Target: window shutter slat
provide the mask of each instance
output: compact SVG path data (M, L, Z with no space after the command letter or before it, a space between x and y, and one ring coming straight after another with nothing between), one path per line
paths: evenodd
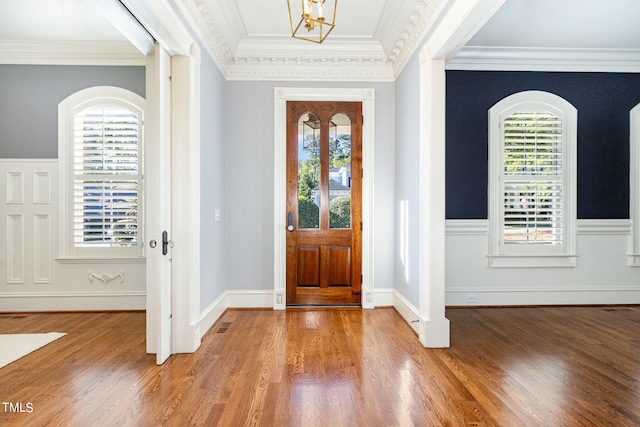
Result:
M138 225L139 217L139 192L142 184L139 172L139 119L137 114L122 107L108 105L89 108L75 115L74 172L74 204L73 208L74 226L74 245L79 246L91 246L130 247L139 245Z
M504 243L508 245L545 245L562 243L563 235L563 150L562 119L550 113L523 113L515 112L503 120L503 192L504 196L503 211L503 219Z

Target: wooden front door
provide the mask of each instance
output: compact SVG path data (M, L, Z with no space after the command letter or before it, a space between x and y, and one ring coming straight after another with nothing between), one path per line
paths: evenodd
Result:
M287 304L360 304L361 300L362 170L362 103L350 102L310 102L287 102Z

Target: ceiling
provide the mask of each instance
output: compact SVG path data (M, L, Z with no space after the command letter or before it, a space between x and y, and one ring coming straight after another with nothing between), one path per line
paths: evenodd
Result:
M28 42L41 41L126 41L125 37L110 24L98 11L93 5L83 0L20 0L11 2L3 1L0 14L0 41L24 41Z
M431 16L451 5L445 0L338 0L336 26L325 42L320 45L292 38L286 0L175 0L175 4L186 17L223 73L230 79L252 79L258 77L269 79L286 79L288 74L310 80L344 79L385 81L394 79L428 32ZM636 0L507 0L504 4L468 42L458 55L450 60L451 66L461 68L479 58L487 60L486 52L492 52L494 60L508 52L532 57L553 49L576 54L608 53L639 61L640 43L640 25L636 24L640 13L640 2ZM21 0L0 7L0 51L15 49L18 44L60 44L101 43L115 51L133 53L126 40L92 4L103 0ZM292 0L292 8L299 5L299 0Z
M636 0L610 0L606 1L564 0L507 0L503 7L497 11L489 21L466 45L471 46L493 46L539 48L607 49L640 49L640 3Z

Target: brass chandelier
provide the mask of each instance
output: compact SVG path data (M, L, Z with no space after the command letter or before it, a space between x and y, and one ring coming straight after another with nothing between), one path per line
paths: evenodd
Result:
M287 0L291 26L292 35L293 37L321 44L333 29L335 24L337 0L300 0L300 8L295 7L299 0ZM294 24L294 16L296 17L295 22L298 16L302 17L295 27ZM291 6L292 1L294 1L294 12Z

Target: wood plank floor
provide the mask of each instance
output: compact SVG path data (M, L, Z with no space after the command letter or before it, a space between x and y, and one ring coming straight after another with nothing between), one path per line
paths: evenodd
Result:
M0 370L0 401L32 405L33 412L13 413L0 406L0 426L255 426L640 426L640 307L547 307L446 310L451 323L451 349L423 349L412 331L393 309L292 309L282 313L268 310L230 310L204 337L198 353L172 356L162 367L154 365L154 356L145 354L144 313L0 314L0 333L64 332L68 335Z

